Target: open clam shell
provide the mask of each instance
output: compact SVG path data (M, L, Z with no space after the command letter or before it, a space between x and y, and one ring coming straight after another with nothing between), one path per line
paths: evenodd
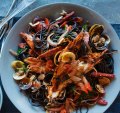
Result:
M104 28L104 26L99 24L94 24L89 30L90 40L91 42L97 50L103 50L107 48L110 42L110 38L107 34L103 34Z
M22 61L16 60L12 62L11 65L13 68L14 70L15 68L15 70L19 68L23 68L24 67L24 63Z
M28 79L27 77L23 79L22 79L19 85L20 89L25 90L29 89L32 85L32 80L31 82L29 77Z
M105 35L101 35L99 42L96 47L97 50L103 50L107 48L108 48L108 46L110 43L110 37L108 35L104 34Z
M20 81L19 85L20 89L25 90L26 90L32 87L33 80L35 79L35 75L32 75L30 78L26 77Z
M32 92L35 92L40 89L41 85L42 86L40 81L36 80L34 81L33 81L31 89L32 89Z
M105 41L105 45L108 45L110 42L111 41L109 36L106 34L100 36L104 37Z
M111 40L110 41L110 37L106 34L101 34L103 35L95 35L92 37L91 38L91 42L97 50L106 50L104 49L108 48L109 45Z
M26 77L26 73L25 75L22 71L20 72L21 71L17 72L14 74L13 73L13 78L16 80L21 80Z
M95 24L92 26L91 27L89 30L89 33L90 37L93 37L93 35L97 35L98 33L98 35L102 34L104 30L104 26L99 24Z

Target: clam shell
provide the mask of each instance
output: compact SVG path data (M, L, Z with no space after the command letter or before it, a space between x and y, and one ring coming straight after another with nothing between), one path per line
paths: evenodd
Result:
M89 31L89 33L90 37L91 37L96 34L100 34L99 35L103 33L104 29L104 26L99 24L95 24L92 26L91 27Z
M19 75L15 73L14 75L13 73L13 78L16 80L21 80L27 76L25 74L21 75Z
M20 89L24 90L29 89L32 85L32 80L31 82L30 78L25 77L27 78L22 79L19 85Z
M23 85L19 85L20 89L25 90L29 89L32 85L32 82L28 83L30 84Z
M12 62L11 65L13 68L14 69L21 68L25 65L24 64L22 61L16 60Z
M98 50L103 50L107 48L110 42L111 41L109 36L106 34L100 36L103 37L105 40L104 46L98 47L95 48Z
M103 35L102 35L105 39L106 40L105 43L107 46L109 44L111 40L110 41L110 37L106 34L105 34Z

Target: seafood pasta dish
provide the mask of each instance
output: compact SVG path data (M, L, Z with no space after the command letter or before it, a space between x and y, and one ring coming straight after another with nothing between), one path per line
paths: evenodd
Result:
M76 16L74 11L70 12L63 11L59 14L61 15L56 19L45 17L41 17L37 16L29 23L27 32L21 31L19 35L22 41L18 44L18 48L16 52L10 49L10 53L16 58L11 64L11 65L15 72L13 75L13 78L19 87L21 92L25 94L30 102L34 106L40 106L45 111L49 113L69 113L80 110L81 107L89 107L93 106L97 104L102 105L107 105L107 100L104 99L104 97L107 92L105 92L105 87L110 84L115 77L114 72L114 61L111 55L117 50L112 50L109 45L110 45L110 38L105 31L104 25L102 25L95 23L92 26L89 20L84 20L84 18Z

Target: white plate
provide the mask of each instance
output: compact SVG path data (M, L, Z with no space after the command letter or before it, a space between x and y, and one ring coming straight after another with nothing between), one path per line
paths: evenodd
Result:
M17 50L17 46L20 41L19 34L22 31L27 31L29 21L30 23L34 17L38 15L42 17L57 18L59 14L63 9L68 12L72 11L74 10L76 15L83 17L85 20L89 20L91 24L92 23L96 23L103 24L105 27L105 32L110 36L111 40L111 45L113 49L117 50L119 49L120 51L120 43L119 39L117 35L109 23L102 17L94 11L85 7L73 4L63 3L56 3L58 4L53 4L41 7L34 10L22 17L15 25L12 29L7 37L7 39L3 48L2 51L0 67L1 71L0 71L2 76L1 77L3 85L4 88L8 96L14 105L23 113L40 113L45 112L40 108L39 107L37 108L33 107L29 102L26 96L23 95L19 90L19 88L15 82L12 77L12 75L14 72L11 67L11 63L14 59L9 53L9 49ZM114 61L114 67L115 69L114 74L116 75L116 79L106 88L106 94L105 98L108 102L108 105L106 106L101 106L97 105L91 108L89 112L90 113L102 113L112 104L116 97L120 89L120 65L120 56L119 54L115 54L113 55Z

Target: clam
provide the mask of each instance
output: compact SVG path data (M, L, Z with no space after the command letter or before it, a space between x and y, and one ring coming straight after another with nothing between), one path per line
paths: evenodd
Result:
M89 32L90 38L90 39L93 44L97 50L103 50L107 48L110 42L110 38L107 34L103 34L104 28L104 26L103 25L95 24L90 28Z
M103 25L95 24L89 29L89 33L90 37L93 37L94 35L98 35L102 34L104 30L104 26Z
M24 66L24 62L17 60L15 62L14 60L11 64L12 68L16 70L17 69L25 67Z
M37 80L36 80L34 81L33 81L31 89L32 89L32 92L36 92L39 88L40 90L41 84L41 82Z
M102 34L98 42L96 43L95 44L97 50L103 50L107 48L110 42L110 37L108 35L104 34L103 36Z
M24 77L26 78L22 79L19 85L20 89L25 90L29 89L32 85L32 81L31 83L30 78Z
M97 50L105 50L108 46L110 42L110 37L108 35L104 34L100 35L93 35L95 36L91 37L91 41L94 45Z
M26 73L25 75L23 71L20 71L16 72L14 75L13 73L13 78L16 80L21 80L26 77Z
M96 86L97 91L102 94L106 93L105 92L104 88L100 85L98 83Z
M19 85L20 89L25 90L30 89L28 88L32 87L32 83L35 77L35 75L32 75L30 78L26 77L20 81Z
M92 41L93 43L97 43L98 42L100 38L99 35L96 35L92 37Z

